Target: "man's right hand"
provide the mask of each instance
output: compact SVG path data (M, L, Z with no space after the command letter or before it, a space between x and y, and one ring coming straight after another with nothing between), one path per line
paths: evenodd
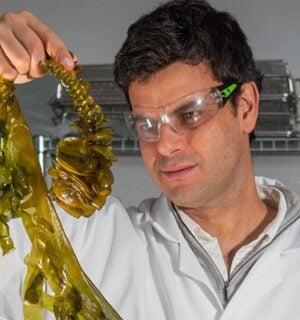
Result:
M72 70L75 65L76 58L71 55L62 41L52 29L28 11L24 11L17 13L4 13L0 18L0 74L3 78L19 83L25 83L39 77L43 76L44 72L40 65L42 61L48 57L52 58L59 63L65 66L66 70Z

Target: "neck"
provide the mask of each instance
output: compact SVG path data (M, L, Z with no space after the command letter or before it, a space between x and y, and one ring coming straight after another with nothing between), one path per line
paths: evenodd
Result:
M187 214L207 232L212 236L217 238L226 263L229 269L234 255L241 247L254 240L274 218L276 214L276 210L267 206L259 197L257 193L254 178L251 183L248 183L248 187L239 188L240 192L236 192L225 199L223 196L222 201L216 201L210 206L198 208L180 208Z

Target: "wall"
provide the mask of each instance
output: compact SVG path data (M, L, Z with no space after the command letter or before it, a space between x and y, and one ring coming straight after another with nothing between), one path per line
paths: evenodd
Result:
M1 0L1 11L31 10L55 29L72 51L76 52L82 64L103 63L112 63L115 54L124 38L128 25L140 15L157 5L161 1L155 0L55 0L48 1L31 0ZM298 33L300 29L300 20L298 16L300 9L300 0L212 0L213 4L236 15L247 34L257 59L281 58L287 60L295 77L300 77L300 64L299 60L300 44ZM56 83L53 79L47 77L25 86L18 86L17 90L27 118L31 126L33 134L43 134L51 136L55 136L58 130L51 121L52 113L47 101L55 93ZM120 157L119 161L113 168L116 178L113 192L123 200L126 205L139 202L139 200L147 196L153 196L158 193L147 175L140 158ZM299 163L300 157L296 156L283 157L257 157L253 158L257 174L279 178L296 192L300 193L300 182Z
M157 5L160 1L154 0L64 0L63 5L60 0L43 1L37 0L1 0L1 11L17 11L25 9L30 10L47 23L60 35L70 49L78 55L82 64L105 63L112 63L114 57L124 38L129 24L142 14ZM300 78L300 65L299 61L300 43L298 35L300 28L300 20L298 16L300 9L300 0L257 0L253 1L243 0L211 0L214 5L221 9L228 10L237 16L249 39L257 59L284 59L288 61L293 75ZM55 82L46 80L40 81L19 90L21 98L25 100L24 105L26 115L30 123L34 134L44 134L55 135L57 130L53 128L51 120L51 111L47 104L49 97L55 93ZM26 94L32 90L34 91L34 95Z
M211 0L212 3L223 9L228 10L234 14L240 22L248 37L256 58L259 59L274 59L283 58L289 62L294 77L300 77L300 65L299 58L300 46L299 35L300 21L299 17L300 7L300 0L254 0L250 1L244 0Z
M1 0L1 11L17 11L23 9L31 10L55 29L71 49L79 55L81 62L86 63L110 63L123 40L128 26L139 16L163 1L155 0L68 0L61 1L57 0L45 1L35 0ZM256 57L260 59L273 58L283 58L289 62L295 76L300 77L300 65L299 60L300 44L298 32L300 28L299 14L300 10L300 0L295 0L211 0L211 3L221 9L227 10L235 14L246 32L253 48Z

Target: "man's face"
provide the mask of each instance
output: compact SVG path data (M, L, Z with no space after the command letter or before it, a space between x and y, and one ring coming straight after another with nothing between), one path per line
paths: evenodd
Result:
M160 128L160 139L155 142L140 142L141 154L150 175L160 190L166 194L169 199L179 206L186 208L193 208L212 205L216 199L220 200L230 189L231 185L242 171L243 165L242 160L245 160L243 156L246 140L241 127L239 115L233 116L231 101L226 103L209 121L187 133L177 133L167 124L162 124ZM191 65L181 62L176 62L153 75L148 81L134 81L129 88L129 96L133 111L141 111L155 108L160 109L185 96L200 90L217 86L222 84L213 78L205 64Z

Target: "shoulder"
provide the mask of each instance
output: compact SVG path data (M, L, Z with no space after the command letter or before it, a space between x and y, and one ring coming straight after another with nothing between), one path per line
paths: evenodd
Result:
M129 217L133 224L137 227L143 223L152 221L156 220L159 215L159 211L163 211L167 209L169 206L168 201L165 195L161 194L158 198L149 198L144 200L137 206L132 206L127 209Z
M277 233L276 239L282 244L282 253L293 252L298 251L300 255L300 199L299 195L290 190L283 184L279 181L275 179L271 179L263 177L256 177L256 183L258 187L266 188L270 187L275 189L279 191L281 195L280 197L284 204L285 211L283 220Z

